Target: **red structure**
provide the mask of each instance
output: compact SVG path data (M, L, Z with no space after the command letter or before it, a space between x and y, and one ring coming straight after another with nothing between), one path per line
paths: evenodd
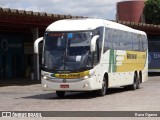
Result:
M135 0L137 1L128 1L118 2L117 5L117 19L118 21L122 21L137 22L143 22L143 12L144 4L144 0L139 1Z

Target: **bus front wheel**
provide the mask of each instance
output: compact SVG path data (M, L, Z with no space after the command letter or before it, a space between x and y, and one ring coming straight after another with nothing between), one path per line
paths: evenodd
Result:
M107 85L106 82L106 78L104 76L102 84L102 88L99 90L97 90L97 95L100 96L105 96L106 94Z
M60 98L63 98L65 94L65 91L56 91L56 95Z

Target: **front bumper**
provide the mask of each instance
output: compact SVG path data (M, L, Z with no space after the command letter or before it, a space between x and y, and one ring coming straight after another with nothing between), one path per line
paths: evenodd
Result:
M50 79L50 81L48 80L44 80L42 77L42 86L43 90L52 91L89 91L98 89L98 86L95 86L94 82L95 82L93 78L89 78L84 80L80 80L72 82L71 81L69 82L65 81L67 82L63 82L62 80L59 80L59 82L54 82L53 80L53 83ZM61 86L70 86L66 88L64 87L63 89Z

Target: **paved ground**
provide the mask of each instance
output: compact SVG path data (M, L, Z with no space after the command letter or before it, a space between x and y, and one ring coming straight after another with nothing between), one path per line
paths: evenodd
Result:
M33 85L19 86L12 86L0 87L0 111L42 111L40 110L47 111L160 111L160 77L155 76L157 77L151 76L153 77L149 77L149 81L146 82L141 85L141 89L139 89L135 91L127 91L122 88L109 89L107 95L103 97L99 97L95 96L92 92L86 93L67 93L67 95L63 98L65 99L58 99L56 96L55 92L53 92L43 91L40 84ZM70 118L73 119L77 119L75 118ZM59 119L61 118L57 118L55 119ZM139 120L139 118L136 119ZM144 118L147 119L149 118ZM156 119L158 118L153 118Z

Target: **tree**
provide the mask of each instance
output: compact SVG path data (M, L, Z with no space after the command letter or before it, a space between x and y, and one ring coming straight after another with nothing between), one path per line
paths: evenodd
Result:
M148 0L145 2L144 13L146 23L151 24L153 24L160 25L160 0Z

